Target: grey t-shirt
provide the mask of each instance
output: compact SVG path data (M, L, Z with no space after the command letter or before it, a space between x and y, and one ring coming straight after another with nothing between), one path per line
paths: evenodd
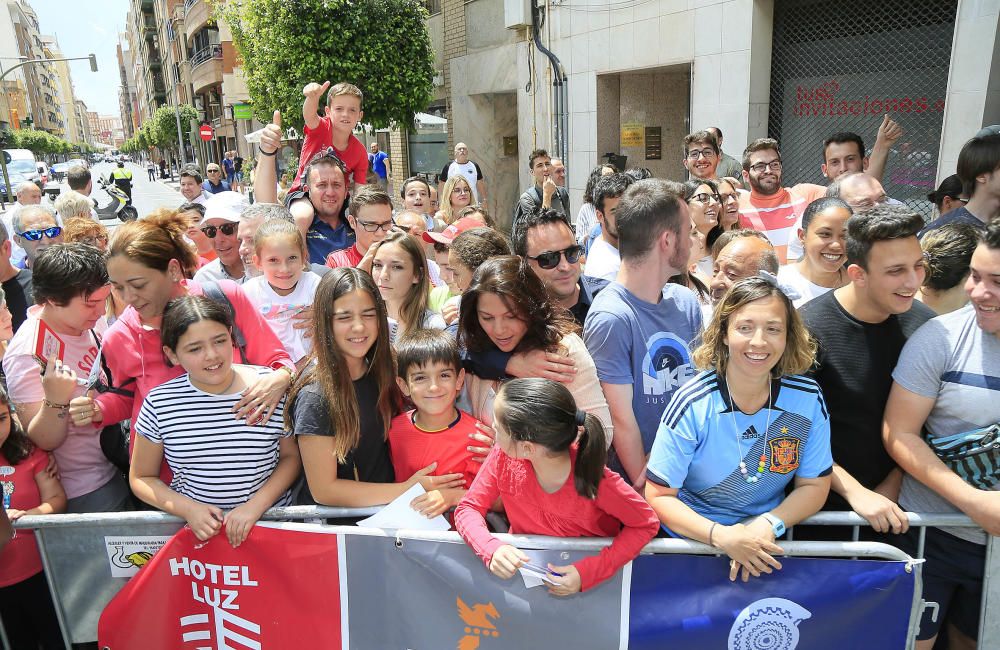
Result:
M701 309L694 293L680 285L668 284L664 287L662 299L656 304L643 301L617 282L611 282L594 299L584 325L585 344L595 363L600 381L612 384L631 384L633 388L632 407L643 439L644 451L648 454L653 444L662 414L674 392L697 373L691 361L692 342L700 335L702 327Z
M945 436L980 428L1000 421L1000 347L1000 339L995 335L985 333L977 324L975 312L971 305L928 321L912 335L902 351L892 378L902 387L918 395L935 399L935 404L925 424L929 436ZM916 512L960 512L953 505L909 475L904 475L899 501L906 510ZM944 528L948 533L975 543L985 544L987 535L979 528Z

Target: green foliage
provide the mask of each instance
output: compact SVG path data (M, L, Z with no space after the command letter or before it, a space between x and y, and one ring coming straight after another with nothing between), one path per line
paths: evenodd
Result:
M256 118L265 123L270 122L275 108L282 112L282 125L302 130L302 88L309 82L351 82L364 92L364 121L378 128L411 124L414 113L425 109L432 96L433 54L425 24L426 12L420 0L296 0L241 0L217 5L217 16L228 23L241 59ZM322 114L325 98L319 105Z
M177 120L175 107L166 105L158 108L150 120L144 123L141 133L148 143L161 149L177 149L178 143ZM196 110L192 105L184 104L179 107L180 117L181 137L183 141L187 143L191 130L190 125L192 119L197 119L198 115Z
M69 153L74 150L72 144L45 131L28 129L19 129L10 132L7 148L28 149L37 155Z

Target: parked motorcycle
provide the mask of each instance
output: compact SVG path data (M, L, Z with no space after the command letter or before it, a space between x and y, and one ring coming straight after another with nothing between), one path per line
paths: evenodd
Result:
M109 219L117 217L123 222L133 221L138 218L138 212L132 204L131 199L125 192L108 179L102 177L98 177L98 182L101 188L110 196L111 200L108 204L103 206L99 205L95 208L99 219Z

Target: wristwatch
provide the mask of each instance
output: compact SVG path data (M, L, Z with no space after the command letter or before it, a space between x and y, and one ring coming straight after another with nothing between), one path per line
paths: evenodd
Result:
M786 529L785 523L779 518L771 513L767 512L762 514L761 517L770 523L772 527L772 530L776 538L780 538L785 533Z

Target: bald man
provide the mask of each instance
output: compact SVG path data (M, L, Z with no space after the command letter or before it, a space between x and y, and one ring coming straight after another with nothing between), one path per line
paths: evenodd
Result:
M10 260L16 266L22 269L25 265L26 251L19 244L15 237L13 218L23 207L34 205L40 205L42 198L42 191L34 182L26 181L16 186L15 191L16 200L3 215L3 223L10 236L11 248Z
M438 195L442 194L444 184L449 178L460 174L466 178L473 191L473 203L485 203L487 199L485 180L480 167L474 162L469 160L469 148L464 142L457 142L454 151L455 159L443 167L439 177L438 188Z
M740 233L723 246L715 258L712 278L709 286L713 304L718 304L727 292L738 280L757 275L762 270L778 275L779 262L772 244L758 231L734 231Z

